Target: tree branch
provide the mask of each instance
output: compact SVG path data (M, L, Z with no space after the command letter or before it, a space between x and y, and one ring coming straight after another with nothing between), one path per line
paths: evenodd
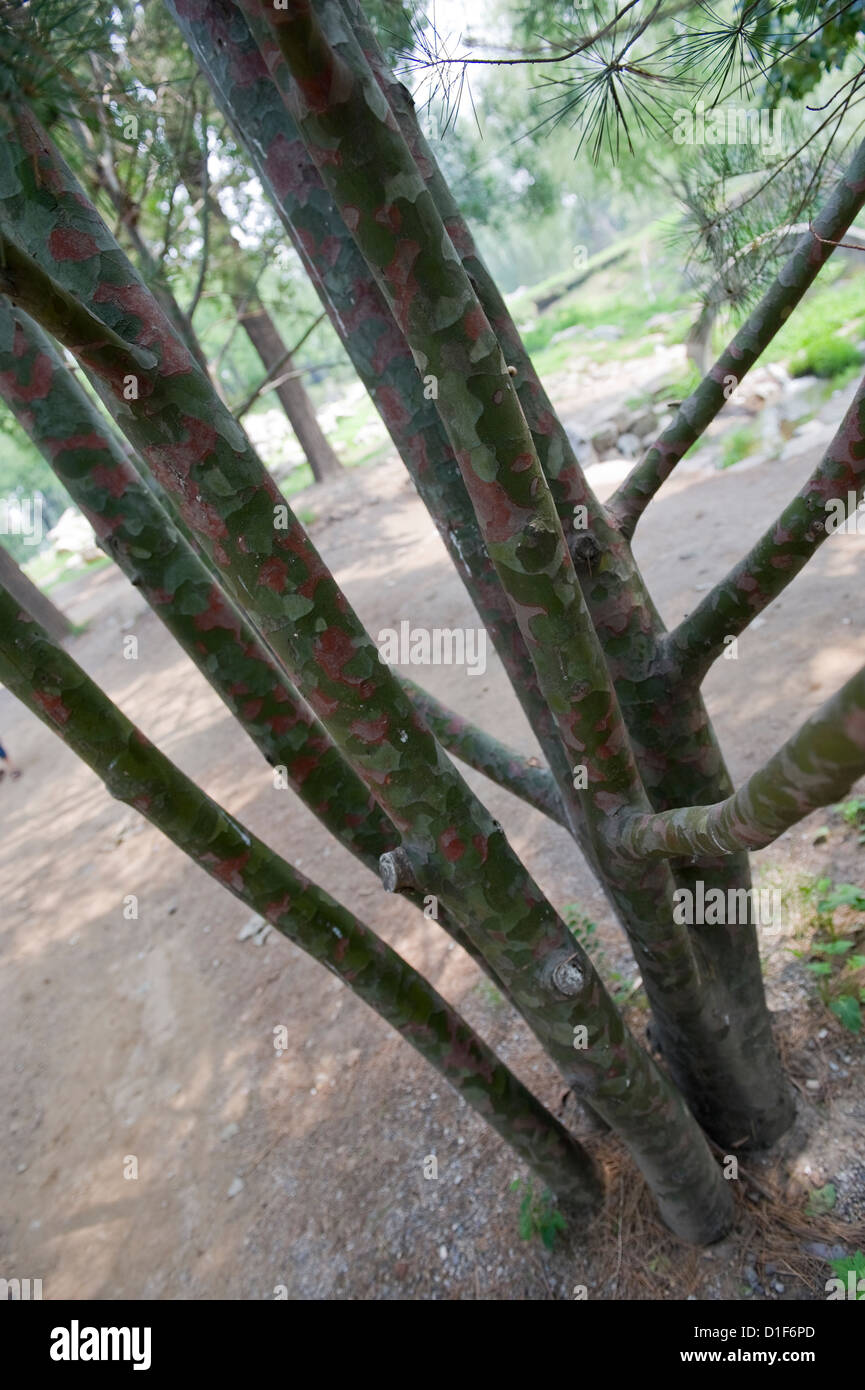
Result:
M0 677L5 685L100 777L111 796L137 810L217 882L340 979L416 1049L559 1195L586 1213L595 1207L603 1190L592 1158L419 973L355 916L279 856L200 789L170 762L18 605L4 589L0 588Z
M609 826L609 833L624 853L640 859L727 854L764 847L812 811L843 797L855 780L865 772L865 667L832 696L734 795L713 806L686 807L648 815L623 814Z
M234 412L235 418L239 421L248 411L262 393L279 384L273 380L280 370L299 350L319 325L326 317L324 310L312 322L293 346L286 348L284 352L266 373L261 381ZM244 316L239 313L238 321Z
M681 404L672 423L667 427L609 500L607 507L627 536L631 537L644 510L678 462L704 432L797 305L834 249L833 242L844 235L865 202L865 141L858 148L844 177L778 274L774 282L694 392Z
M463 762L567 829L568 823L549 770L533 764L522 755L509 748L477 726L452 711L407 678L401 677L401 682L412 703L443 747Z
M726 640L739 635L789 584L838 525L840 512L849 520L848 496L854 493L857 503L865 491L865 383L863 379L827 451L802 488L746 555L663 640L662 652L688 682L698 683L724 649Z

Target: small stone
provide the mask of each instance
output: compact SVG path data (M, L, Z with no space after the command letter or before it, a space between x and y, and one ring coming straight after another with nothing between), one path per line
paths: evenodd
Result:
M248 919L241 928L237 936L237 940L242 941L246 940L252 937L266 925L265 921L261 916L256 914Z
M20 1163L17 1167L17 1173L21 1174L27 1171L28 1167L27 1163Z
M806 1088L812 1091L816 1091L820 1089L820 1082L815 1079L808 1079L805 1084L806 1084Z
M785 1285L780 1281L776 1281L773 1285L774 1290L779 1294L783 1294L785 1291Z
M227 1197L230 1199L239 1194L244 1189L244 1181L239 1177L235 1177L230 1186L227 1193Z
M439 1247L439 1257L442 1261L446 1261L448 1254L447 1246L443 1245Z
M239 1131L239 1127L236 1123L231 1122L221 1131L220 1138L223 1141L227 1141L236 1135Z

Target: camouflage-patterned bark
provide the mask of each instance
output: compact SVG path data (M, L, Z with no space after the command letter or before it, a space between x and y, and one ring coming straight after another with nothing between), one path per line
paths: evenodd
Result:
M412 703L442 746L467 765L489 777L496 784L507 789L525 802L566 828L567 822L549 770L536 766L467 720L443 706L410 680L403 678L402 684Z
M568 1081L623 1138L645 1175L670 1226L686 1239L712 1239L729 1221L729 1196L702 1136L682 1100L631 1038L590 963L511 850L500 828L474 797L418 717L237 425L225 410L69 173L30 118L18 111L6 129L9 166L0 224L14 230L27 252L4 234L1 280L7 293L60 338L119 397L136 381L124 428L159 480L177 495L184 518L212 556L231 595L247 609L285 663L310 705L400 832L399 873L388 873L397 886L408 879L440 900L461 922Z
M146 738L1 587L0 592L0 680L95 771L111 795L140 812L213 878L349 986L426 1059L571 1208L589 1217L601 1197L601 1184L591 1156L535 1098L429 983L357 918L284 860L206 795Z
M626 927L645 982L668 1066L696 1111L725 1138L773 1138L791 1121L791 1103L772 1052L765 1010L754 1010L744 1029L730 1029L731 1001L719 985L707 989L690 934L672 921L674 880L668 870L624 860L600 831L607 817L622 809L649 810L605 662L580 589L556 511L499 344L443 226L436 207L385 100L351 42L340 5L324 0L313 9L299 0L284 12L267 12L295 80L294 113L314 160L389 302L422 370L438 382L438 403L493 562L509 598L570 761L586 770L580 801L608 893ZM770 1066L755 1087L753 1060L744 1049L757 1042L766 1047ZM336 53L317 26L319 14L342 50Z
M729 639L740 634L796 576L839 523L852 519L865 490L865 383L864 379L821 461L788 506L750 550L666 639L667 659L687 681L700 682Z
M167 0L226 113L247 144L256 167L326 304L360 375L375 400L496 645L552 769L581 850L607 887L572 789L572 764L563 754L527 654L492 571L457 467L433 403L423 400L417 368L379 290L347 232L265 70L262 59L237 8L224 0ZM568 440L546 399L503 303L488 278L479 285L488 313L503 344L560 514L570 524L575 501L586 501L594 531L568 532L584 591L614 676L652 805L658 809L688 801L712 801L730 793L731 785L698 693L669 693L656 675L653 636L664 630L641 585L627 547L588 494ZM693 1103L714 1114L718 1138L741 1137L743 1131L767 1142L777 1130L775 1096L786 1095L770 1032L752 927L717 930L706 946L716 956L730 936L724 971L708 960L701 973L718 994L713 1027L689 1093ZM677 870L677 881L701 873L710 882L727 887L748 886L747 863L741 855L734 861ZM722 1063L718 1085L708 1085L718 1038L744 1041L738 1091L730 1086L729 1065ZM252 8L248 20L264 45L275 84L286 91L291 81L263 18ZM460 251L471 251L469 234L449 223ZM732 1033L726 1020L734 1013L741 1016L741 1027ZM680 1073L694 1054L694 1042L683 1054ZM468 269L480 276L477 258ZM790 1116L786 1099L779 1113Z
M395 832L359 779L352 773L247 620L214 582L214 578L178 533L133 468L106 421L76 381L39 325L0 298L0 395L42 453L115 560L212 686L272 767L285 767L287 782L331 831L374 870Z
M392 847L396 833L391 822L334 746L254 627L224 592L199 555L176 530L127 457L124 449L38 325L0 297L0 395L90 522L105 547L217 693L268 762L333 835L370 869L377 873L380 857ZM496 977L457 922L442 909L436 919L492 977ZM449 712L425 696L430 715L445 722ZM423 907L422 896L414 892L411 900Z
M238 133L358 373L385 424L484 623L560 785L570 780L570 771L517 625L490 563L455 458L437 412L431 384L424 385L401 331L323 184L276 87L290 78L284 64L277 65L273 81L245 17L231 0L165 0L210 83L216 99ZM590 852L584 835L580 845Z
M390 72L356 0L341 0L342 7L391 108L514 376L517 393L564 530L583 594L612 678L646 793L654 809L715 802L733 789L698 687L663 667L665 629L637 569L627 539L587 485L570 442L540 382L505 303L474 244L473 238L420 130L409 94ZM756 934L751 923L726 925L695 935L706 1002L714 994L715 1034L700 1064L691 1045L695 1078L687 1093L703 1114L713 1110L716 1137L750 1133L755 1141L769 1142L792 1116L766 1008ZM673 865L676 885L694 890L697 881L723 892L749 890L751 879L746 855ZM728 1018L737 1019L736 1034L743 1040L736 1092L723 1066L718 1085L711 1085L712 1056L730 1035ZM605 866L590 859L615 906Z
M625 817L616 832L625 850L641 858L764 847L810 812L844 796L856 779L865 773L865 671L864 667L819 709L781 749L732 796L717 806L683 808L649 816Z
M775 281L699 385L677 411L676 416L620 486L607 505L627 536L631 536L646 506L678 462L702 434L763 352L801 299L865 203L865 141L857 149L847 171L776 277Z

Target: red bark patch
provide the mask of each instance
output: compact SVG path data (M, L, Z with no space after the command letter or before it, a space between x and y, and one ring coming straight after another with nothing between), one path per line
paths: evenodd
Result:
M241 891L244 886L243 871L250 857L250 851L245 851L237 857L220 860L213 860L210 866L210 871L214 877L227 886Z
M290 768L292 780L299 786L303 785L309 775L315 771L319 765L319 761L316 757L310 756L303 756L293 760Z
M99 254L99 248L92 236L85 232L69 227L57 227L51 233L48 240L48 252L54 260L60 262L78 262L89 259L93 256Z
M377 401L387 424L396 428L401 428L409 423L410 414L406 407L404 398L396 388L389 386L383 386L377 390Z
M505 542L522 529L524 514L523 510L511 501L501 484L494 480L487 482L478 477L468 466L466 482L478 515L478 519L486 539L493 543Z
M281 594L285 591L288 573L288 568L285 562L274 555L262 563L258 573L258 584L269 589L274 593Z
M384 226L395 233L399 231L402 221L400 210L395 204L385 204L376 211L374 219L377 224Z
M54 724L65 725L71 717L71 712L65 705L61 696L38 690L33 690L33 697L36 702Z
M343 668L356 656L356 649L352 638L340 628L330 627L320 634L315 643L316 660L330 680L352 684L358 684L358 679L343 676Z
M193 361L186 347L177 339L154 299L145 286L134 282L123 287L103 282L97 287L93 297L95 303L112 304L139 319L140 326L134 340L138 346L153 349L159 357L159 370L162 375L173 375L193 372Z
M206 632L217 628L232 631L239 638L241 631L241 620L236 610L226 600L220 589L214 583L208 591L207 608L194 617L194 625L197 631Z
M351 726L351 732L363 743L373 745L380 744L384 738L388 725L388 716L383 712L377 719L368 721L360 720L354 721Z
M17 374L11 371L0 374L0 378L3 382L3 392L20 401L44 400L49 394L53 372L51 360L46 354L38 353L32 361L30 375L30 382L26 385Z
M471 304L464 314L463 325L468 338L473 342L479 339L487 327L487 320L481 307L477 304Z
M91 471L91 479L97 486L104 487L112 497L119 498L123 496L129 484L129 480L122 469L97 464Z
M460 859L465 851L465 844L459 837L456 827L450 827L439 836L439 844L444 857L450 862L454 862Z
M286 914L290 911L293 901L293 897L291 893L287 891L282 897L266 905L263 915L269 920L275 924Z
M405 330L411 304L417 292L417 283L413 275L413 269L421 249L419 243L413 240L407 239L398 243L393 259L385 269L385 275L390 285L394 300L394 316L400 326Z
M310 192L320 186L320 179L301 140L290 141L281 132L273 140L268 149L265 162L265 170L277 196L282 201L290 194L302 207L306 204Z

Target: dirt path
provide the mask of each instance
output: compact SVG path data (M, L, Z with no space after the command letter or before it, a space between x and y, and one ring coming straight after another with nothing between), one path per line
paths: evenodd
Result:
M313 962L273 934L263 946L236 939L249 914L137 816L112 803L92 775L5 692L0 692L0 732L26 775L0 788L4 1048L0 1275L43 1278L45 1298L272 1298L280 1285L291 1298L567 1298L574 1283L588 1283L590 1296L620 1296L627 1271L610 1272L603 1246L572 1236L552 1254L517 1238L514 1162L497 1139L386 1026ZM287 792L274 791L269 770L120 574L107 570L60 592L71 618L92 625L69 649L133 719L215 797L402 949L556 1108L562 1089L521 1025L441 932L381 889ZM837 535L739 646L739 660L718 662L705 687L734 776L739 779L865 660L865 614L861 599L865 536ZM471 626L474 612L398 462L392 461L304 496L317 513L313 536L373 634L403 618L433 627ZM803 1119L784 1152L792 1203L801 1205L800 1189L832 1179L863 1244L865 1107L851 1086L864 1049L810 1002L812 992L781 942L770 948L769 991L802 1094ZM814 464L813 453L788 462L672 479L640 529L636 552L666 621L676 621L759 533ZM468 775L546 890L561 905L576 902L597 922L611 968L631 969L601 897L565 834L478 776ZM655 1229L654 1296L739 1297L762 1236L745 1203L736 1236L717 1251L687 1255ZM421 678L438 695L528 753L533 737L494 657L482 678L446 667L429 668ZM819 848L810 843L824 812L754 858L762 870L787 881L809 871L850 879L865 854L839 829ZM822 1296L798 1280L757 1271L757 1297ZM645 1209L632 1169L610 1192L615 1210ZM131 630L139 638L139 661L124 661L122 637ZM273 1029L288 1027L288 1052L275 1055ZM139 920L124 920L123 899L138 896ZM424 1180L423 1159L438 1156L439 1179Z

